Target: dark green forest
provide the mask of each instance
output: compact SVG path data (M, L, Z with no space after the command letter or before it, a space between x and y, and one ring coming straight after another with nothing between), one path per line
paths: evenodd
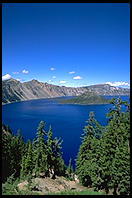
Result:
M113 106L107 115L108 121L107 126L101 126L97 120L95 119L94 112L90 112L88 120L81 137L82 141L76 158L76 169L73 171L72 164L72 159L69 160L69 166L66 166L62 156L62 140L58 137L53 138L52 126L50 126L48 131L45 130L45 122L41 121L37 129L36 137L31 143L30 139L26 144L19 128L16 136L11 131L9 126L2 124L2 193L7 195L11 184L13 187L13 182L20 179L23 180L26 178L41 177L49 177L51 174L53 180L57 176L63 176L72 181L72 172L77 175L81 184L91 188L96 191L104 190L107 195L110 191L114 195L126 195L130 194L130 105L126 101L122 101L119 97L118 99L113 98L110 102ZM125 111L121 111L121 104L126 106Z

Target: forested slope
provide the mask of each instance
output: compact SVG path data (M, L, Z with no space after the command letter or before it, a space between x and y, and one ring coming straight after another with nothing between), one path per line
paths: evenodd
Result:
M61 149L62 141L57 138L53 138L52 126L49 126L49 131L45 131L45 122L41 121L37 130L37 138L32 141L24 142L20 130L18 130L18 135L14 136L8 126L2 125L2 183L3 181L2 190L3 194L17 194L21 193L15 183L16 182L24 182L28 181L29 190L27 193L32 194L38 186L31 186L35 178L49 178L56 179L60 176L67 178L70 184L70 180L75 180L75 175L79 180L80 184L95 191L104 191L108 194L117 195L126 195L130 194L130 105L126 102L121 100L120 98L116 99L115 98L111 100L111 104L113 104L113 109L112 107L107 115L109 120L107 126L100 125L94 116L94 112L90 112L88 123L85 127L82 136L82 143L79 149L76 160L76 167L75 172L73 171L71 158L67 168L62 157ZM125 105L126 109L123 113L121 110L121 105Z

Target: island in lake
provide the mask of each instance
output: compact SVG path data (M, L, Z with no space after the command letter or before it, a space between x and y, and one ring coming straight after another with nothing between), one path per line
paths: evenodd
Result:
M58 99L58 102L61 104L85 104L83 105L88 104L108 104L109 102L109 100L104 97L97 94L92 91L88 91L84 93L79 96L74 97L66 99Z

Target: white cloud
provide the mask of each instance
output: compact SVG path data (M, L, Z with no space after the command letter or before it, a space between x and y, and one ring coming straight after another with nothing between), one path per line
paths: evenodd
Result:
M130 86L130 84L126 82L118 81L117 81L113 83L111 82L107 82L104 84L108 84L112 86L124 86L122 85L126 86Z
M15 79L18 81L21 81L21 79L19 78Z
M7 74L3 76L2 75L2 80L7 80L11 78L11 75Z
M48 80L48 82L54 82L52 80Z
M53 76L51 77L55 79L56 77L57 76Z
M74 74L75 72L76 71L73 71L69 72L69 74Z
M78 79L82 79L83 78L79 76L75 76L74 78L73 76L73 79L78 80Z
M63 80L59 82L61 83L59 84L63 84L67 82Z
M30 72L24 69L22 72L23 73L27 74L28 73Z
M55 70L55 68L51 67L50 69L51 71Z
M11 72L14 74L19 74L19 72Z

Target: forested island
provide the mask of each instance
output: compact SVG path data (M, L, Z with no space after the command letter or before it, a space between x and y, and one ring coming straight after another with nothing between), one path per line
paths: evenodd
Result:
M109 102L109 100L105 98L104 97L99 95L92 91L88 91L84 93L79 96L74 97L66 99L58 99L58 102L61 104L108 104Z
M45 122L41 121L37 129L36 138L32 142L29 140L25 143L20 130L18 130L18 135L15 136L7 125L2 124L2 195L30 195L55 194L59 191L60 194L67 194L71 195L84 194L91 194L124 195L130 195L130 105L125 101L123 101L119 98L113 98L110 102L113 106L107 115L108 121L108 125L103 126L95 119L94 112L90 112L88 120L81 137L83 139L79 149L76 160L76 167L73 171L72 164L72 159L69 159L69 165L66 166L62 156L61 148L62 146L62 140L56 137L54 138L51 124L48 131L45 130ZM56 189L52 192L51 184L57 184ZM125 105L126 109L123 113L121 110L121 105ZM45 181L47 186L43 186ZM72 182L73 186L70 188Z

